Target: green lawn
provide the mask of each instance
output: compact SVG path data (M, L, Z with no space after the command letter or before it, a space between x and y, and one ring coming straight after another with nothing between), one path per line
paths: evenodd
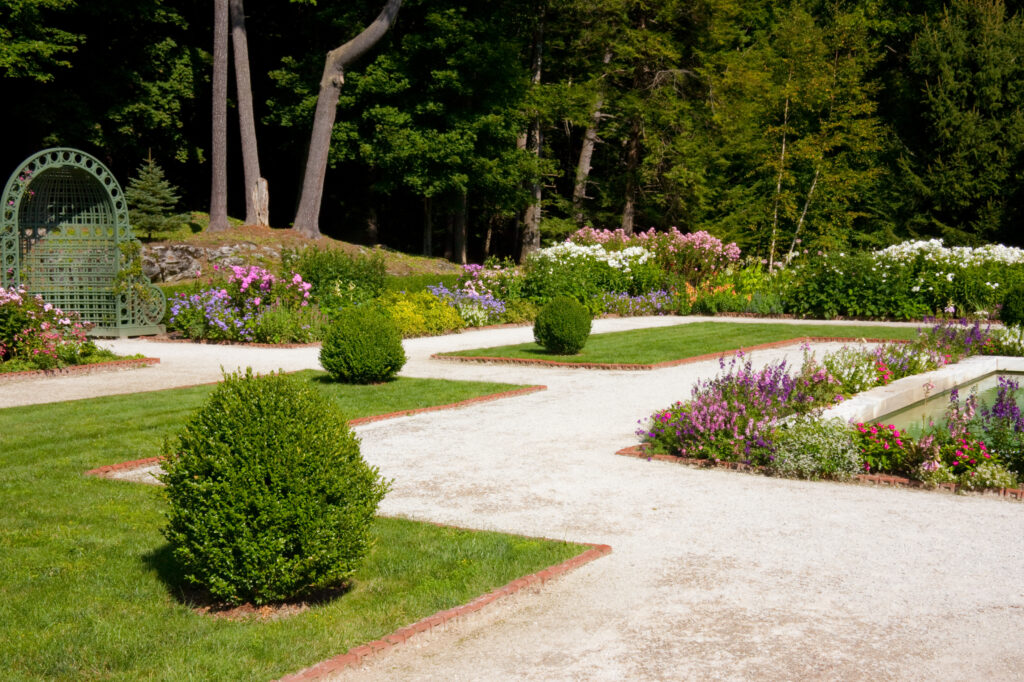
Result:
M507 358L549 360L574 363L601 363L652 364L683 359L700 355L735 350L765 343L803 337L816 337L912 339L917 335L916 327L891 327L874 325L840 326L813 324L754 324L719 322L702 322L664 327L592 335L581 353L571 356L551 354L535 343L466 350L443 354L455 356L481 356Z
M455 606L511 580L580 553L580 546L491 533L471 532L394 519L377 520L378 544L355 578L353 589L342 597L282 620L232 622L197 614L182 602L161 530L165 505L160 488L82 476L90 468L159 454L164 437L172 435L212 387L197 387L0 410L0 667L4 679L275 679L378 637L437 611ZM510 385L411 380L373 387L347 387L322 383L317 372L298 374L336 397L352 418L445 403L516 387Z

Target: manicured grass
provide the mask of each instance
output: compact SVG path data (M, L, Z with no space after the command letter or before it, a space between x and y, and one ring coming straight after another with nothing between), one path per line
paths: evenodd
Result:
M0 410L0 666L4 679L273 679L382 636L432 613L464 603L482 593L579 553L580 546L491 533L472 532L395 519L378 519L376 546L346 595L282 620L230 622L198 614L182 601L161 529L166 506L160 488L82 476L85 469L161 453L164 441L212 388L199 387ZM353 417L423 406L430 394L434 404L467 398L513 387L478 383L474 389L451 382L402 381L376 387L326 386L311 372L300 375L337 397ZM401 400L370 404L363 399L372 391L391 392Z
M804 337L911 339L916 337L917 329L913 327L892 327L872 325L854 326L840 326L813 324L753 324L718 322L702 322L664 327L592 335L580 354L569 356L551 354L535 343L466 350L443 354L455 356L478 356L546 360L575 363L601 363L652 364L677 360L706 354L740 349L764 343Z

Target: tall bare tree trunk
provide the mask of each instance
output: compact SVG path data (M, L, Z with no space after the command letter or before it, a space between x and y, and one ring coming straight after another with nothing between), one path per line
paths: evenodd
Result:
M344 69L352 62L376 44L392 26L403 0L389 0L378 17L365 29L353 39L328 53L320 85L300 199L293 227L295 231L310 238L317 238L321 235L318 224L332 131L336 116L337 105L344 79Z
M586 198L586 189L591 169L592 158L595 146L598 139L598 129L602 116L602 110L604 99L603 83L595 99L589 124L585 131L580 153L576 174L573 196L574 219L578 227L583 227L584 219L583 202ZM603 64L607 66L610 62L612 55L611 50L606 50L602 60Z
M466 264L467 260L468 225L467 206L467 192L463 190L459 199L458 208L454 216L453 235L453 261L460 264Z
M260 172L248 53L244 5L243 0L229 0L230 18L238 108L245 188L246 214L245 223L251 225L268 225L268 199L265 179L261 179Z
M798 239L798 235L803 224L813 195L820 172L820 166L816 167L812 182L809 188L801 214L796 226L791 244L786 259L787 263L791 261Z
M542 184L539 176L531 186L532 201L524 212L522 238L520 252L521 259L540 249L540 226L542 203ZM543 38L543 19L534 34L531 64L531 80L534 86L540 85L542 73ZM539 114L532 121L526 137L526 150L538 159L540 158L543 144L542 133Z
M627 235L633 234L635 227L635 220L636 202L638 190L638 180L637 175L639 170L640 154L640 143L641 129L639 121L635 118L631 126L630 136L627 144L626 165L626 179L625 202L621 224L621 228Z
M212 101L211 182L210 221L208 230L213 231L221 231L229 229L227 210L227 110L228 50L228 0L214 0L214 27Z
M770 240L769 259L768 257L769 272L773 272L775 249L777 235L779 206L781 198L781 188L784 174L788 126L788 114L790 103L790 98L788 94L785 100L780 159L774 200L772 228ZM791 66L787 79L787 91L792 75L792 68Z

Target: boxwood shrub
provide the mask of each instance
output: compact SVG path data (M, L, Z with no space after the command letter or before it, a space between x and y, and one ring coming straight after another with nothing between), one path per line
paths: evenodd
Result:
M350 577L371 546L371 521L389 485L362 459L357 440L337 405L317 390L281 373L255 377L252 370L228 375L186 423L164 463L166 492L170 504L165 532L183 579L206 590L220 602L264 604L300 596L315 590L337 586Z
M591 330L591 317L588 308L571 297L561 296L554 298L539 311L534 326L534 337L537 343L552 353L563 355L571 355L579 353L585 345Z
M377 306L367 305L343 309L337 313L326 332L319 357L321 365L335 380L347 383L367 384L391 380L405 364L406 357L397 325L388 313Z

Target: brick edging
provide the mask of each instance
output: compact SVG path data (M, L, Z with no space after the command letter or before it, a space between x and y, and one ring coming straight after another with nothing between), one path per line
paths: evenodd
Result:
M760 344L650 364L630 363L580 363L528 358L511 358L491 356L462 356L434 353L430 359L448 361L493 364L527 365L579 369L620 370L652 370L677 366L735 355L740 352L747 352L777 348L803 343L863 341L869 343L883 343L888 342L907 343L905 339L888 339L845 337L795 337L790 339Z
M401 417L436 411L454 409L475 404L524 395L547 390L547 385L534 385L512 390L495 393L446 404L363 417L348 420L349 426L356 426ZM158 463L162 457L155 456L98 467L84 472L85 475L105 477L114 472L138 468Z
M967 492L976 492L982 494L1024 501L1024 488L996 488L977 491L966 489L956 483L942 483L928 486L922 482L898 476L883 474L858 474L851 479L857 483L898 487L945 490L952 493ZM673 455L647 453L642 445L634 445L619 450L614 454L636 458L710 468L717 468L764 473L766 467L747 464L748 463L684 457Z
M612 552L610 545L584 543L591 548L567 560L539 571L516 579L463 605L435 613L379 639L351 648L345 653L320 662L312 666L280 678L279 682L295 682L301 680L315 680L343 669L359 667L366 660L387 652L394 647L401 645L420 634L467 616L480 610L489 604L521 591L530 586L540 586L577 568Z
M145 357L128 359L107 361L96 363L80 365L73 365L61 368L30 370L16 372L0 373L0 383L11 382L35 377L45 378L82 375L127 369L139 368L160 363L160 358Z
M161 337L161 336L138 337L141 340L157 343L185 343L197 345L207 345L230 346L261 348L275 348L286 349L319 347L322 342L298 343L281 343L277 344L269 343L245 342L235 341Z

